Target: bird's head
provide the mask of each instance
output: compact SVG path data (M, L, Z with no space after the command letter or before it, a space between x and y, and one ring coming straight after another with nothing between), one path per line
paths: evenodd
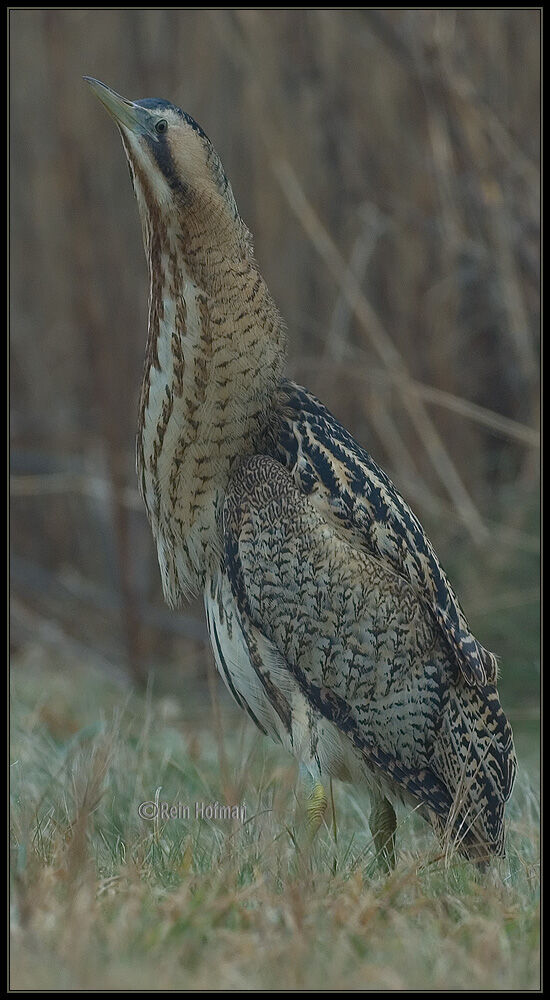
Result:
M154 98L130 101L96 79L85 77L89 85L115 121L120 132L142 218L157 213L195 215L215 213L219 220L225 216L229 222L239 218L233 194L219 158L206 134L191 116L166 100Z

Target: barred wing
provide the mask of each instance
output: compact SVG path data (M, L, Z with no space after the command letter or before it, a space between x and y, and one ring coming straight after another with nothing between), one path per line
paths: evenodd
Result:
M386 475L324 406L304 388L286 380L281 383L277 410L270 443L272 454L291 471L299 488L309 495L313 503L351 543L379 558L385 566L411 584L420 600L433 616L452 651L467 683L482 685L496 682L497 658L482 646L473 635L457 598L419 521Z
M444 822L452 805L452 795L430 766L431 748L435 742L452 673L458 676L456 665L450 666L435 625L429 622L410 584L338 536L279 463L265 456L255 456L245 461L231 480L224 507L225 567L249 647L250 661L278 718L287 726L291 744L294 723L292 689L294 685L306 701L312 717L323 717L348 739L366 766L365 771L378 776L380 786L407 793ZM258 647L257 635L274 652L267 658ZM281 683L281 663L293 683Z

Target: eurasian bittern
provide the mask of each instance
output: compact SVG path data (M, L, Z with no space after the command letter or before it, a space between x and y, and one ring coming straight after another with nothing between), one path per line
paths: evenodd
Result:
M284 378L285 327L254 259L251 236L239 213L220 159L202 128L187 114L165 100L128 101L97 80L85 78L118 125L138 203L150 278L149 323L137 442L139 486L155 538L165 598L175 608L191 594L204 593L207 623L217 667L231 694L262 732L281 742L319 781L325 776L367 783L372 800L371 827L378 850L392 862L395 815L390 799L412 803L443 839L479 861L504 852L504 807L512 789L516 767L511 729L498 701L496 658L474 638L460 605L417 518L370 456L309 391Z

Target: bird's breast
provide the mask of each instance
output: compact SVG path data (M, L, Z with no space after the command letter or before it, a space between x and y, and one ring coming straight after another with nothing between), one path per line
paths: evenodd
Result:
M247 361L220 337L216 342L212 336L206 298L199 289L188 287L184 305L169 299L164 300L156 356L159 364L151 362L144 381L137 459L140 487L156 541L165 597L170 605L177 606L187 597L201 590L206 573L220 560L221 544L219 515L233 466L240 456L254 450L265 408L263 397L251 398L245 389ZM183 328L180 321L185 312L186 324Z

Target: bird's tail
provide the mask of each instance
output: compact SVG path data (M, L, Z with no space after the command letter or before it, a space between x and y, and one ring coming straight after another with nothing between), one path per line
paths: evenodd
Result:
M484 861L493 855L504 856L504 807L512 791L517 765L511 727L501 707L496 687L490 684L480 688L467 685L462 679L456 685L449 688L447 702L434 748L432 768L451 794L453 801L446 823L438 821L444 842L449 850L458 849L472 860Z

